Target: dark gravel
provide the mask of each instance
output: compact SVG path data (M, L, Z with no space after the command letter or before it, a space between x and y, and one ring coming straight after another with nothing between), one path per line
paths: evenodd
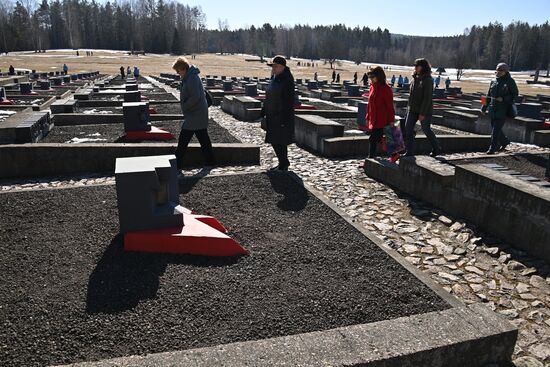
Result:
M122 142L121 138L124 134L124 128L123 124L116 124L81 125L71 126L55 126L41 142L46 143L64 143L68 142L73 138L106 139L99 141L91 141L88 143L103 143ZM211 119L209 123L208 130L211 141L215 143L240 143L240 141L236 138L227 130ZM171 132L177 139L181 130L181 120L172 120L168 121L155 121L151 122L152 125L160 128L164 128ZM192 143L197 143L196 137L193 137ZM174 139L167 142L174 142ZM99 136L93 135L99 133ZM156 141L148 141L153 143Z
M174 103L164 104L150 104L150 107L155 108L159 114L181 114L181 108L179 102ZM122 107L79 107L76 112L79 113L83 113L89 111L104 111L116 114L122 114L123 112Z
M484 163L495 163L519 172L525 175L529 175L539 179L544 180L549 157L547 154L517 154L512 156L506 156L472 159L450 160L446 162L453 165L477 163L481 164Z
M221 259L122 252L118 226L115 190L114 185L93 187L0 194L0 236L3 252L0 262L0 321L4 329L0 336L0 358L8 366L33 366L64 363L209 346L239 341L255 340L395 318L408 315L445 309L449 306L343 219L285 175L255 174L184 181L182 203L200 213L214 215L224 223L232 236L252 252L250 257Z
M46 102L46 100L50 99L52 97L37 96L33 96L33 98L16 98L10 97L8 94L7 98L14 101L16 105L27 105L38 104L38 105L42 104Z

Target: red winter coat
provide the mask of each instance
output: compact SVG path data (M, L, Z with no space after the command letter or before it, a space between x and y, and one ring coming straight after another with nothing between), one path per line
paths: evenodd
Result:
M382 82L378 82L371 85L368 100L367 116L366 118L369 130L380 128L383 128L395 121L395 111L393 101L393 93L390 87L386 84Z

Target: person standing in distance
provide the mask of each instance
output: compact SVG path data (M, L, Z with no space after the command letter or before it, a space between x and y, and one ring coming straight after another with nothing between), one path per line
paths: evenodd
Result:
M295 85L293 76L283 56L275 56L269 65L272 67L272 78L266 92L266 98L262 110L262 117L265 117L266 127L266 135L265 142L271 144L280 163L275 167L270 170L287 171L290 165L288 158L288 145L292 144L294 136L294 121Z

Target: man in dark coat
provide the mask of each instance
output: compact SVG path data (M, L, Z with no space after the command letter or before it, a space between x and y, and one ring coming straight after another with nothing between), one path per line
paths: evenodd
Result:
M266 97L262 111L262 115L266 120L266 142L271 144L277 156L279 162L278 166L272 168L271 170L287 171L290 164L288 157L288 145L293 142L294 134L294 114L295 88L294 79L289 69L286 65L286 58L277 55L269 65L272 67L272 78L266 92Z

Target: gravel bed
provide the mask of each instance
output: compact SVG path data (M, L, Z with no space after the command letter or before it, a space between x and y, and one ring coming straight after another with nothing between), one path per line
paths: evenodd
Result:
M177 101L177 98L170 93L148 93L148 90L141 90L141 94L149 98L149 101L162 100L170 100ZM95 93L92 100L104 100L108 101L113 100L118 100L122 101L124 97L122 94L99 94ZM125 93L122 90L121 93Z
M121 138L124 134L124 126L120 123L112 124L85 125L67 126L55 126L53 130L40 142L45 143L64 143L75 142L98 143L105 143L122 142ZM229 131L222 127L214 120L210 119L208 130L212 143L240 143L240 141L232 135ZM160 128L164 128L171 132L177 139L181 130L181 120L171 120L167 121L155 121L151 122L152 125ZM193 136L192 143L197 143L196 137ZM167 142L174 142L174 139ZM149 141L148 142L153 143L156 141ZM81 139L87 139L83 142Z
M529 175L544 180L547 164L549 157L547 154L516 154L518 155L504 156L500 156L481 158L454 160L450 160L447 162L453 165L477 163L481 164L484 163L495 163L511 169L526 175Z
M181 114L181 108L178 100L174 103L164 104L150 104L150 107L155 108L158 114ZM77 113L105 113L122 114L123 112L122 107L80 107L77 109Z
M123 253L119 236L115 189L113 185L81 188L0 194L0 213L8 213L0 222L0 238L4 251L1 258L0 315L3 331L0 335L0 355L8 366L37 366L201 347L248 340L255 340L371 322L446 309L448 305L363 235L285 174L251 174L183 181L181 202L199 213L214 215L228 227L231 235L252 252L248 257L219 259L155 254Z

